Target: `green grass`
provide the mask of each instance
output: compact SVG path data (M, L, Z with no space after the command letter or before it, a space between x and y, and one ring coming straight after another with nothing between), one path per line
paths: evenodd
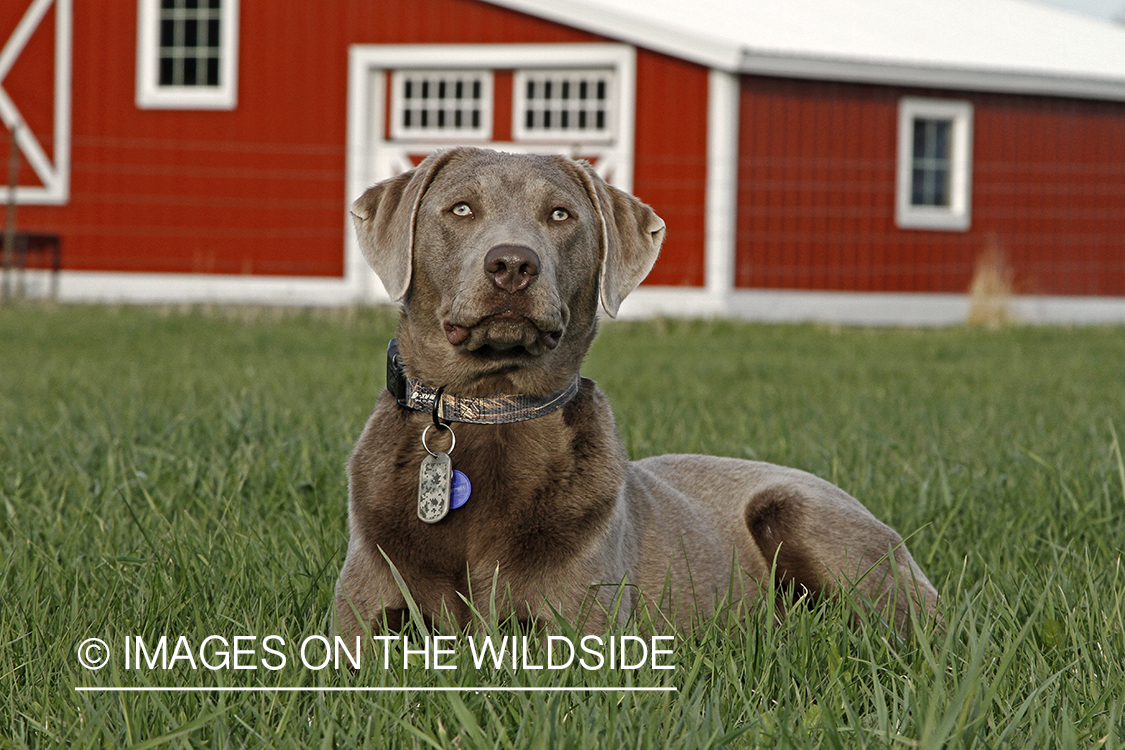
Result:
M1118 328L879 330L667 321L606 325L583 370L611 396L623 439L632 457L685 450L761 459L803 468L837 482L901 532L944 597L945 632L921 628L909 643L897 643L873 617L853 631L839 607L794 612L778 626L765 605L726 628L713 624L674 644L675 671L476 670L463 650L451 660L459 669L311 670L291 662L282 670L126 669L120 653L125 637L280 635L290 644L328 631L334 579L347 547L345 461L382 385L383 353L395 321L383 311L166 310L28 305L0 309L0 747L415 747L424 748L1125 747L1125 573L1121 562L1125 536L1125 330ZM674 693L595 692L219 693L103 693L74 691L77 686L402 686L668 686ZM94 673L80 667L75 648L92 636L116 649L109 667Z

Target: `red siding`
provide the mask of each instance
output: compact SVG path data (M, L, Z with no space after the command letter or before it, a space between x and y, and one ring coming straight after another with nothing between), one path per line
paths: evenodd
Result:
M71 200L63 207L21 206L18 227L61 233L66 268L92 270L278 274L337 276L343 273L348 45L358 43L565 43L607 41L599 37L475 0L351 0L335 3L241 2L238 105L234 111L139 110L135 105L136 4L94 0L74 0ZM663 104L668 89L642 86L637 115L656 124L639 126L635 188L675 227L655 276L663 283L702 283L703 109L694 128L683 128L683 102L672 113ZM5 84L42 140L50 141L52 22L42 27ZM661 87L690 87L682 96L694 103L705 97L705 70L641 51L638 56L639 78L652 78ZM6 39L27 4L19 1L0 8L0 36ZM670 124L678 127L680 136L653 130ZM23 170L22 184L31 183L31 170ZM6 165L7 143L2 143L0 153Z
M704 215L706 172L708 72L706 68L654 53L640 53L638 57L634 193L653 207L667 223L667 233L658 262L646 280L647 284L703 286L704 280Z
M736 284L740 287L838 290L963 292L967 290L977 256L991 245L1001 248L1015 269L1017 291L1036 293L1125 295L1125 104L1035 97L975 94L747 77L742 87ZM972 226L968 232L900 230L894 224L898 100L906 94L970 100L974 107Z

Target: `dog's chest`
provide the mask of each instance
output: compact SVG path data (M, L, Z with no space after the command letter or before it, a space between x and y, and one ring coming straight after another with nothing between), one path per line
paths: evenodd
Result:
M604 531L624 479L624 460L614 431L576 429L571 420L557 419L554 423L487 426L454 424L458 445L451 453L453 467L465 473L473 486L468 502L433 524L419 520L417 510L419 468L428 454L422 447L418 426L393 417L389 425L373 419L359 442L352 464L353 533L362 534L369 549L382 549L404 575L462 588L470 570L475 579L483 570L517 578L540 577L564 565Z

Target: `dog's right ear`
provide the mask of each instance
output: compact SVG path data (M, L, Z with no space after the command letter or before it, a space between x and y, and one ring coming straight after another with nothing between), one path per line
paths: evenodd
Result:
M391 298L397 301L406 295L411 283L414 230L417 213L422 197L438 172L452 158L455 149L433 153L416 167L372 186L353 203L350 210L363 256L379 277Z

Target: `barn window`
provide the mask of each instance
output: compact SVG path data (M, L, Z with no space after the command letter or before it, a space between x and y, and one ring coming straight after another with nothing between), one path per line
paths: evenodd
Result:
M616 95L614 71L610 69L543 70L518 70L514 78L515 96L513 131L518 140L563 140L569 142L605 142L613 137Z
M236 102L235 92L238 0L140 0L138 22L137 102L141 108L189 109L194 108L233 109Z
M972 108L969 102L904 97L899 106L897 199L896 204L896 224L905 228L948 230L966 230L970 224Z
M221 38L221 0L162 0L160 14L159 86L203 86L218 87L220 78Z
M492 74L487 71L459 71L399 70L394 73L391 119L391 134L394 139L416 138L431 139L488 140L491 136L492 92Z
M952 168L951 149L952 119L913 118L912 127L911 190L911 206L935 206L948 207L950 203L950 184Z

